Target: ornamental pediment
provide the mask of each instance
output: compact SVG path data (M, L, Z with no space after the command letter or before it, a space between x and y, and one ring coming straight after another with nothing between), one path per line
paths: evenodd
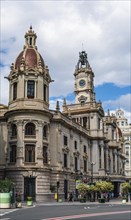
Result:
M78 151L74 152L74 156L76 156L76 157L80 155L80 153L81 152Z
M63 147L65 148L62 148L62 151L65 153L67 153L71 150L67 147Z

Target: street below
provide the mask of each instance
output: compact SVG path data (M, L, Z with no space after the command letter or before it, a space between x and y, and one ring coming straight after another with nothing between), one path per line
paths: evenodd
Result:
M45 204L38 204L34 206L29 208L25 207L22 208L9 210L2 214L0 219L3 220L56 220L77 219L82 220L86 219L93 220L130 220L131 218L131 205L125 204L127 205L121 204L88 204L84 203L86 204L61 204Z

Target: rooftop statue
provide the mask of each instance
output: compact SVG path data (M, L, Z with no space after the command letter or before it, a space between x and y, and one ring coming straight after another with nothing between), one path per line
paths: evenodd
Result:
M84 51L80 52L79 53L79 59L77 65L77 69L81 68L82 67L90 67L89 63L87 59L87 53Z

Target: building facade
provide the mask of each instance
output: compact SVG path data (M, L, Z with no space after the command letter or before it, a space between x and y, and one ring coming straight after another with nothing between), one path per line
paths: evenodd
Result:
M126 156L125 165L125 174L127 178L128 181L131 182L131 124L129 124L127 118L125 118L124 111L120 109L118 109L115 114L117 118L117 124L120 128L122 132L124 140L124 148Z
M68 192L73 191L77 194L76 185L77 180L89 182L110 179L115 186L114 193L116 197L120 191L120 183L125 181L124 167L125 163L125 156L123 146L123 139L122 134L116 122L116 117L108 112L108 116L105 116L101 101L95 101L94 82L94 74L88 61L86 52L82 51L79 55L78 62L76 66L74 76L75 80L75 89L74 89L76 100L75 104L67 105L65 98L63 101L63 110L60 112L59 102L57 101L55 110L49 110L49 85L52 81L48 67L45 63L36 46L36 35L31 26L25 36L25 44L22 51L11 65L9 74L7 78L9 82L9 102L8 106L0 105L0 178L10 177L15 183L16 191L20 192L23 200L26 200L27 196L32 196L35 201L43 201L54 200L54 193L59 190L59 197L66 200Z

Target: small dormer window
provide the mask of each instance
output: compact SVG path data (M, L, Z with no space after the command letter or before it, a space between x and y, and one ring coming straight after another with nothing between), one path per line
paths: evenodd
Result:
M32 46L32 37L30 37L29 40L29 45Z

